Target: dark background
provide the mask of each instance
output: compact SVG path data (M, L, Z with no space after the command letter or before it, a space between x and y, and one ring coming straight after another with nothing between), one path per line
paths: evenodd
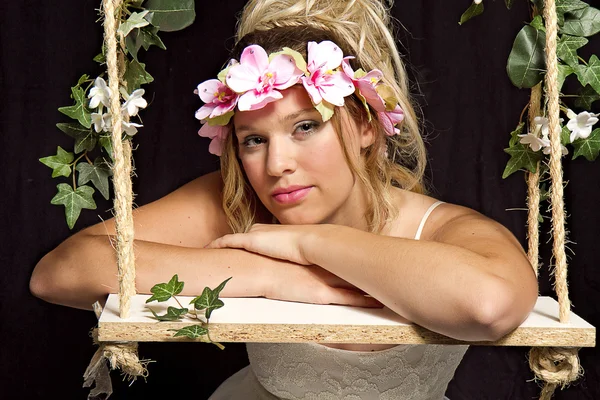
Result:
M0 397L27 399L85 399L88 391L81 389L83 372L95 349L88 334L95 323L94 313L48 304L29 295L28 280L37 260L71 234L64 221L64 208L48 204L61 180L50 178L51 170L39 162L37 158L55 154L57 144L71 151L74 142L55 127L56 122L69 122L56 108L71 104L69 89L84 72L96 77L102 70L92 59L99 51L102 42L96 0L26 1L0 1L0 123L2 194L0 198L2 213L0 315ZM525 0L519 1L509 12L502 1L485 0L486 13L461 27L456 23L471 1L403 1L398 1L392 12L408 30L398 30L404 46L402 53L420 87L430 159L428 174L436 197L473 208L505 224L524 244L526 212L507 210L525 207L525 183L521 172L503 181L501 175L509 156L502 152L528 98L528 91L514 88L505 74L505 62L514 38L528 16ZM141 56L156 81L145 87L150 106L142 114L144 125L134 140L139 147L134 153L137 176L133 184L138 206L158 199L186 182L217 168L217 159L207 153L208 141L195 135L200 125L192 116L201 103L192 92L199 82L215 77L233 43L235 17L244 4L243 0L196 1L197 16L195 24L180 32L161 34L168 50L154 49ZM114 399L142 399L188 395L204 400L224 379L247 363L243 345L231 344L222 352L208 344L140 344L140 356L152 359L148 381L139 380L130 387L113 372ZM572 252L569 270L570 292L575 312L596 326L600 325L598 229L600 218L596 210L600 197L599 164L579 159L565 162L566 202ZM451 400L532 399L540 392L527 367L526 348L470 348L447 392ZM556 399L600 399L600 358L596 349L583 349L580 354L585 373L583 379L558 395ZM97 199L98 210L83 212L75 231L110 216L111 204ZM541 288L542 295L553 295L548 277L549 245L542 246ZM599 38L582 52L586 60L593 49L600 53ZM548 223L543 226L542 242L548 241Z

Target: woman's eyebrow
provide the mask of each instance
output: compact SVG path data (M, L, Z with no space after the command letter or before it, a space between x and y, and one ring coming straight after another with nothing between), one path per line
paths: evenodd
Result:
M283 123L293 120L306 113L318 112L317 111L314 107L307 107L309 108L302 109L296 112L287 115L281 118L280 117L280 122ZM247 125L241 125L241 126L235 128L237 134L238 133L244 131L251 131L255 129L251 126Z

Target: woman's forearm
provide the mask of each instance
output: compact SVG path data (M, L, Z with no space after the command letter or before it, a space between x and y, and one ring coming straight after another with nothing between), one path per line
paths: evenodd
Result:
M136 258L136 286L138 293L149 293L152 286L158 283L169 281L174 274L178 274L179 280L185 282L182 295L199 295L206 286L213 288L229 277L233 277L220 294L224 297L252 297L264 295L264 282L261 271L277 261L263 256L236 249L220 249L216 250L182 247L151 242L136 240L134 245ZM116 255L109 236L82 235L71 237L41 260L36 267L31 278L30 287L33 294L49 302L77 308L90 309L95 301L104 302L108 293L118 293Z

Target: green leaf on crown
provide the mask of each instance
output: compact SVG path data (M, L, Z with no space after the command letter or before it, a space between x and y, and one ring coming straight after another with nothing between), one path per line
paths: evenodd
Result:
M151 21L152 25L159 27L160 31L167 31L167 32L180 30L192 24L195 18L195 13L194 0L148 0L144 5L145 9L154 14Z
M323 121L324 122L328 121L333 115L334 114L335 106L331 104L324 100L323 99L320 103L315 105L316 110L321 114Z
M537 168L537 164L542 158L541 152L533 152L528 145L526 146L520 143L518 143L512 147L503 150L511 156L503 173L502 178L504 179L516 172L523 169L527 170L531 172L535 172Z
M62 131L71 137L75 139L74 151L78 154L84 151L91 151L95 148L97 141L97 136L98 136L92 128L87 128L77 123L57 123L56 126Z
M133 29L137 28L141 28L150 24L150 23L145 17L150 11L146 10L141 12L133 12L129 17L126 22L123 23L119 26L118 31L120 33L124 36L127 36Z
M153 82L154 78L145 70L145 64L139 62L135 60L126 63L126 70L123 78L127 83L127 89L130 94L135 90L140 88L141 85Z
M588 138L584 139L579 139L575 140L572 144L575 150L573 155L573 159L583 155L588 161L594 161L598 156L600 152L600 128L593 130Z
M600 60L596 55L592 55L589 60L588 65L583 65L579 64L574 67L575 72L582 86L590 85L596 92L600 93Z
M150 310L155 317L156 318L160 321L175 321L181 319L189 310L186 308L178 308L169 306L167 309L167 313L163 315L162 316L157 314L154 310L150 309Z
M102 157L97 157L92 165L86 162L80 162L75 169L79 172L78 179L78 184L83 185L91 181L100 192L105 199L109 200L109 177L113 174L105 159Z
M178 330L176 329L169 329L169 331L174 331L176 332L173 337L187 337L192 339L196 339L200 337L208 334L208 329L200 325L191 325L193 326L188 326Z
M562 64L558 64L558 90L560 91L562 88L567 77L574 73L575 72L573 68L571 66Z
M477 4L473 2L469 8L462 14L459 23L460 26L469 20L483 13L484 9L484 7L483 2Z
M572 35L574 36L587 37L594 35L600 31L600 12L598 9L591 7L584 8L572 11L565 14L565 19L564 24L560 30L561 33Z
M183 290L184 282L180 282L176 273L168 283L162 283L155 285L150 289L153 294L146 302L147 303L154 301L163 302L168 300L172 297L179 294Z
M72 229L78 218L82 209L96 209L96 205L93 199L94 188L87 186L79 186L75 191L70 185L65 183L57 184L58 192L51 201L51 204L56 205L64 205L65 207L66 219L68 227Z
M196 297L190 301L190 304L193 304L195 309L199 311L205 310L205 316L208 321L213 310L223 307L224 304L223 301L218 298L220 293L225 286L227 282L232 278L230 277L224 281L213 290L207 287L205 287L201 295Z
M584 46L588 43L587 39L582 37L574 36L564 34L559 37L557 44L557 56L567 64L572 67L573 67L579 63L577 52L578 49Z
M75 100L76 104L72 106L60 107L58 110L62 113L74 119L78 120L80 124L87 128L91 128L91 115L90 111L86 108L86 99L84 90L80 86L79 82L78 85L71 88L72 93L71 97Z
M223 126L227 125L230 121L234 114L234 111L231 111L219 116L213 118L209 118L205 121L211 126Z
M43 163L43 164L53 169L52 178L61 176L68 177L71 175L71 164L74 158L74 154L66 151L59 146L57 148L57 155L45 157L38 160Z
M531 88L541 81L546 68L544 52L545 40L545 33L527 24L521 29L516 38L509 56L507 66L507 72L512 83L519 88Z
M588 85L580 89L578 96L574 103L576 107L581 108L587 110L592 110L592 105L595 101L600 100L600 94L591 86Z

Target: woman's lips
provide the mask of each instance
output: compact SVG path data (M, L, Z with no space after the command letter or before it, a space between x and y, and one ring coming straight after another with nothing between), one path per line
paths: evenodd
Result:
M312 186L300 188L283 193L278 193L273 195L273 197L278 203L283 204L292 204L300 201L306 197L312 188Z

